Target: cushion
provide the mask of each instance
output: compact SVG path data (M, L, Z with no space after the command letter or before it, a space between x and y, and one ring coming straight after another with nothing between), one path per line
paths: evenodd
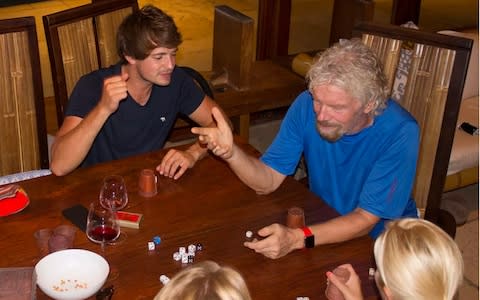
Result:
M460 129L457 127L454 138L450 159L447 175L454 174L463 170L477 166L479 163L479 135L471 135ZM478 96L468 98L463 100L461 105L457 123L459 125L464 122L467 122L479 128L479 101Z
M8 184L17 182L21 181L35 178L52 174L52 172L48 169L38 169L40 170L35 170L22 172L3 176L0 177L0 185Z
M476 30L467 31L463 32L451 31L447 30L438 32L442 34L461 37L468 38L474 40L474 44L472 49L468 68L467 72L467 76L463 92L463 99L469 98L473 96L479 96L479 42L479 38L478 29Z
M400 52L400 56L392 88L391 98L402 104L403 102L403 97L405 93L405 87L407 83L409 69L411 64L412 58L413 49L407 46L407 43L403 42Z
M403 41L400 51L400 56L392 88L391 97L399 103L403 104L403 98L405 91L405 87L407 83L409 70L411 64L414 44L409 41ZM401 25L401 27L419 30L417 25L411 21L409 21Z

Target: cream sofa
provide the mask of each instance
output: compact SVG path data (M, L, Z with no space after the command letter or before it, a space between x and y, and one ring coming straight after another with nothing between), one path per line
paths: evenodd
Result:
M479 173L478 169L479 163L479 136L469 134L457 127L452 148L444 191L448 191L463 187L478 182ZM474 45L472 49L465 85L464 87L461 106L457 124L459 125L465 121L479 128L479 43L478 45L479 36L478 29L459 31L441 31L438 33L449 35L465 37L474 40Z

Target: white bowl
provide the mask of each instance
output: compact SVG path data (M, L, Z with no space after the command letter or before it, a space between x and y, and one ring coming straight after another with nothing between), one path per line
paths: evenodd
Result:
M63 300L86 299L95 294L103 285L109 273L109 266L106 260L102 256L90 251L79 249L67 249L51 253L44 257L36 264L35 268L37 284L44 293L54 299Z

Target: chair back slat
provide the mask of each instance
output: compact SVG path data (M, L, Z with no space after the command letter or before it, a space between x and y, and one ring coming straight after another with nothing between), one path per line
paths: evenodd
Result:
M400 54L401 41L393 39L366 34L364 34L362 38L363 42L371 48L375 52L382 62L384 68L384 72L387 78L389 91L391 91L394 82L395 76Z
M40 70L40 65L36 32L35 27L35 22L33 17L0 20L0 56L8 59L0 59L0 176L20 172L28 171L43 168L48 168L48 154L43 95L41 84L42 80Z
M419 207L424 210L427 205L428 197L435 160L435 156L431 153L436 153L439 142L445 108L447 99L448 89L454 58L454 51L450 50L417 44L414 50L414 55L407 84L405 100L405 106L416 119L419 124L421 131L421 139L416 181L414 188L414 196Z
M116 32L118 27L121 23L125 17L132 13L132 8L124 8L116 11L97 16L96 19L96 29L98 38L98 42L100 53L100 61L102 67L107 67L114 64L118 62L119 58L117 51L116 44L116 36L111 33Z
M92 3L51 14L43 17L44 27L52 71L58 126L62 124L64 116L64 111L73 88L80 77L101 67L107 67L118 62L119 58L117 54L116 43L116 32L123 19L129 14L138 9L138 4L136 0L112 0Z
M89 73L99 68L99 66L95 43L95 38L93 26L91 19L86 19L73 23L64 25L58 27L59 40L61 49L62 61L64 69L66 89L68 95L70 95L76 83L82 75Z
M394 87L395 80L402 76L407 76L402 96L395 99L414 116L420 126L420 145L415 182L413 192L417 205L424 214L425 218L438 224L441 213L440 204L453 140L470 53L473 41L462 38L453 38L431 33L389 25L369 24L364 23L356 26L355 35L362 37L363 42L375 51L380 59L384 64L390 87ZM390 93L398 96L395 90Z

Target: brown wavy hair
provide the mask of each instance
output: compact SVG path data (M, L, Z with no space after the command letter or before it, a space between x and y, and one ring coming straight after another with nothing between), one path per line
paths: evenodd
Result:
M151 5L147 5L141 9L131 14L124 19L119 28L117 34L117 51L122 63L126 63L125 56L129 56L139 60L143 60L150 54L152 50L158 47L175 48L181 44L182 40L181 34L178 30L172 17L168 15L161 10Z

